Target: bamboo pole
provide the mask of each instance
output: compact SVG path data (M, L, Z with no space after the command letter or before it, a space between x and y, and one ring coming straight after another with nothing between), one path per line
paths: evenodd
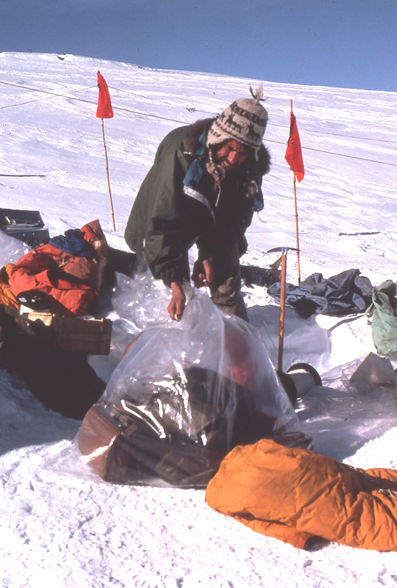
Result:
M300 260L300 255L299 236L298 213L297 203L296 180L296 175L294 171L293 176L293 183L294 201L295 215L296 237L297 260L298 278L298 284L300 285L301 281Z
M113 204L110 183L109 170L108 159L106 143L105 137L104 126L104 120L103 118L101 119L102 123L102 132L104 148L105 153L106 167L107 180L108 188L110 203L112 220L113 226L113 230L116 231Z

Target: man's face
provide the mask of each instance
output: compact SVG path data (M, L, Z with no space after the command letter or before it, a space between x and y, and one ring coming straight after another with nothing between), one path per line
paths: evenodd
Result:
M240 166L247 159L248 153L248 148L235 140L230 140L223 144L215 153L214 158L216 163L221 166L227 171L233 168Z

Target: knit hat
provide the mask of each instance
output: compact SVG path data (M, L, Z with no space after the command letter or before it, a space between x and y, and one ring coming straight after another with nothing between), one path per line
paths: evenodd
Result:
M213 122L208 132L207 141L207 146L210 148L229 140L233 139L257 151L261 145L264 132L267 124L268 114L266 110L260 103L260 96L252 98L242 98L235 101L222 112Z

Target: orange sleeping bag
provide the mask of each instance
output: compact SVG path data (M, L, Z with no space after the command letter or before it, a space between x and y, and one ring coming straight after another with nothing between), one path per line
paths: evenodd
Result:
M386 551L397 550L397 470L380 469L360 470L338 462L332 458L304 449L284 447L269 439L263 439L254 444L236 447L224 458L217 473L209 482L206 493L206 502L213 508L224 514L229 515L256 531L290 543L302 549L313 539L317 537L354 547Z

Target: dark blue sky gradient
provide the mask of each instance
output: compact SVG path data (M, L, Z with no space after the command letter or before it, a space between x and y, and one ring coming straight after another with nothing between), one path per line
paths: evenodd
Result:
M0 0L0 51L26 51L81 55L128 62L148 67L212 72L278 82L397 91L397 0L257 0L129 0Z

